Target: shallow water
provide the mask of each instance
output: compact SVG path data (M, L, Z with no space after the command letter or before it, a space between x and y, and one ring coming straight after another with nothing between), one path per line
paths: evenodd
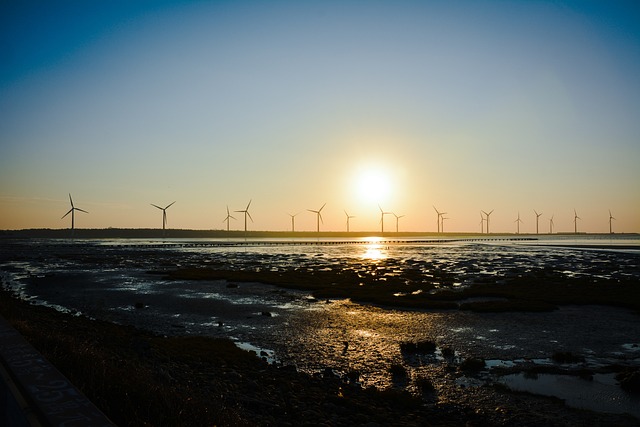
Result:
M230 283L226 281L196 281L170 280L149 272L193 266L258 271L352 271L362 277L375 278L383 287L386 280L409 280L417 276L427 278L437 288L459 288L474 283L493 283L523 275L565 277L593 276L613 280L630 277L640 279L640 256L636 250L587 250L574 248L541 246L539 241L520 243L508 241L412 243L397 244L384 241L337 245L295 245L236 242L168 241L97 241L72 242L58 241L19 242L3 248L0 266L4 282L27 298L72 311L149 329L162 334L198 334L228 337L278 363L291 364L311 374L330 368L342 373L358 371L363 386L411 386L411 379L431 375L447 363L440 352L444 347L453 349L458 360L471 356L511 363L518 360L543 363L556 351L567 351L585 356L585 367L594 369L611 364L640 366L640 354L637 350L640 325L637 315L627 310L599 306L565 307L550 313L476 313L460 311L412 311L359 305L346 300L315 301L308 293L256 283ZM434 355L408 356L400 351L400 343L423 340L435 341L439 348ZM405 366L408 381L400 385L388 370L393 365ZM599 400L599 391L591 393L593 402ZM517 384L508 378L506 384ZM573 387L583 389L578 382Z
M552 374L538 374L533 377L520 373L502 376L499 381L506 385L513 390L526 391L537 394L554 396L564 400L569 406L601 412L612 413L627 413L640 418L640 396L627 393L618 386L613 374L595 374L592 379L584 379L576 376Z

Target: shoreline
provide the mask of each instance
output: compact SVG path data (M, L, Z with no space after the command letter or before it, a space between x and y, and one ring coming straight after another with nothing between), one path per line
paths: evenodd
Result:
M493 256L513 253L495 245L465 246L462 258L457 246L420 249L439 256L439 268L407 255L406 248L387 248L390 258L363 260L353 248L314 248L309 251L260 249L241 250L145 249L87 243L32 242L22 245L9 243L0 250L8 275L0 299L0 314L6 317L118 425L162 424L167 425L298 425L301 420L310 424L351 425L371 423L405 425L425 424L440 425L610 425L638 425L639 418L571 409L559 399L515 392L499 382L491 365L524 357L524 363L500 374L567 375L574 379L614 369L609 361L602 369L591 364L539 366L526 361L531 358L552 358L555 352L578 358L610 355L623 343L633 343L637 314L588 307L526 313L523 297L544 305L581 302L608 301L638 307L638 295L628 293L627 274L637 275L637 256L568 252L553 255L554 270L548 270L539 250L525 251L522 258L508 258L507 264L491 262ZM428 310L400 316L370 302L352 303L362 288L381 299L426 299L433 281L446 285L441 291L451 292L456 282L465 282L469 289L491 293L508 291L515 305L505 306L505 297L473 301L480 310ZM70 307L73 314L66 314L16 298L9 289L23 296ZM591 283L591 261L605 262L608 280ZM314 290L339 292L342 299L322 302L302 295ZM414 355L408 341L436 346L437 352ZM540 266L521 278L520 268L537 260ZM286 304L301 304L302 310L292 317L286 314ZM237 348L237 342L254 343L257 355ZM272 349L279 356L272 366L262 360ZM494 267L501 270L500 280L480 272ZM413 280L422 292L408 292L406 279ZM586 277L565 277L564 271L570 269ZM11 274L17 274L22 285L11 282ZM520 348L522 332L530 344ZM627 300L611 292L613 285ZM260 283L284 285L284 290ZM584 292L570 291L578 285ZM334 254L325 259L317 254Z
M635 426L639 419L624 415L596 413L568 408L560 400L511 391L498 387L447 387L434 390L425 383L422 396L411 395L407 391L363 389L328 372L317 376L306 375L289 366L280 367L269 365L253 354L239 349L229 340L190 336L163 337L135 328L58 312L51 308L29 304L3 289L0 293L0 313L29 341L118 425L137 425L144 423L170 425L264 425L268 424L295 425L299 423L342 425L361 425L371 422L380 424L453 426L457 425L482 426L491 425L514 426L523 424L577 426L585 424ZM445 369L439 375L452 375Z

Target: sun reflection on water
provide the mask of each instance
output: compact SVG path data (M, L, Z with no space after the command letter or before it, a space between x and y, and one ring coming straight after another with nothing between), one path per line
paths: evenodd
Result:
M386 248L382 243L384 241L380 238L373 237L365 239L367 243L364 247L364 254L363 252L360 258L364 260L375 261L386 259L388 256Z

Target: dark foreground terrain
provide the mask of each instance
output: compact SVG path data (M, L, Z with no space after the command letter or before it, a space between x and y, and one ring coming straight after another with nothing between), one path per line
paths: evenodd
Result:
M268 365L254 354L239 349L231 341L200 337L162 337L129 327L58 312L50 308L28 304L4 290L0 292L0 313L117 424L122 426L229 425L389 425L479 426L490 425L523 426L639 425L637 419L621 415L601 414L570 409L558 400L511 392L501 387L454 388L436 389L426 382L421 386L421 393L411 395L405 391L365 389L329 372L312 376L297 372L294 368ZM443 367L442 375L454 375L466 366Z

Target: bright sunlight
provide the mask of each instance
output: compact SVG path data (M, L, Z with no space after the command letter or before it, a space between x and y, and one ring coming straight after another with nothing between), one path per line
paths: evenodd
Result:
M356 174L355 179L355 190L357 195L361 201L372 203L382 203L386 201L391 191L391 178L388 172L379 167L368 166L360 169Z

